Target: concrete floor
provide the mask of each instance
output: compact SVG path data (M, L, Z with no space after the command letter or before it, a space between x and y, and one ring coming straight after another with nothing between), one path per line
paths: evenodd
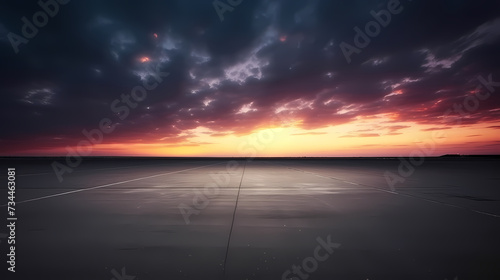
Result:
M2 263L1 279L131 279L144 280L169 279L399 279L500 279L500 161L493 159L428 159L410 176L391 190L384 177L386 170L398 174L398 159L275 160L187 159L182 160L134 159L87 159L60 183L50 167L51 160L3 159L0 163L1 168L15 167L17 172L16 211L16 273L8 273L5 260L8 247L4 238L0 244ZM3 183L0 205L6 204L7 190ZM2 205L0 215L5 222L7 208ZM6 175L2 173L1 180L6 182Z

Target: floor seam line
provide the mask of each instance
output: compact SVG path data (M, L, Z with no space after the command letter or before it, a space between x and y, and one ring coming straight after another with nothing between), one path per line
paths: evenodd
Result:
M15 203L18 204L36 201L65 195L87 191L104 188L107 187L126 183L133 182L141 180L146 179L162 176L188 171L198 169L223 163L224 162L218 162L220 163L216 163L208 165L191 168L182 170L165 173L159 174L133 179L112 183L86 188L60 193L46 196L30 199L18 202ZM6 204L2 205L0 205L0 207L4 207L8 205Z
M228 239L225 256L224 260L223 271L223 279L227 279L226 270L227 259L229 251L230 243L234 224L235 216L237 209L239 198L241 188L244 175L246 168L247 161L245 164L243 168L242 176L241 177L235 204L235 207L233 213L231 225L229 234Z

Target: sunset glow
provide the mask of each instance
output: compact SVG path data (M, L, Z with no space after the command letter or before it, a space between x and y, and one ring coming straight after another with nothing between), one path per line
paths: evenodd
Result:
M423 24L407 10L427 8L431 4L405 2L400 13L376 35L370 35L365 47L359 47L357 28L362 31L372 11L381 8L370 4L365 8L345 3L341 9L325 0L286 8L279 4L271 5L264 3L235 10L224 15L232 20L219 22L217 13L200 17L181 9L166 17L159 8L149 10L147 17L127 22L112 14L78 19L82 32L69 32L63 28L45 29L43 36L64 38L72 47L47 45L43 38L37 38L15 57L2 60L7 68L2 89L5 94L1 112L6 120L1 141L0 155L63 155L86 148L90 155L198 156L264 157L271 156L407 156L429 141L433 147L425 156L439 156L445 154L500 154L500 72L495 59L500 40L500 17L490 15L480 18L448 17L446 26L440 24L446 15L432 7L433 14L424 15L430 23ZM329 16L324 11L349 15L349 19Z

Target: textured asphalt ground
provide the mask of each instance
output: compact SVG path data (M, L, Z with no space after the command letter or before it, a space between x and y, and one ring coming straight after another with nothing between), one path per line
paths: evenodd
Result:
M386 170L398 174L399 159L359 159L309 160L181 159L86 159L60 183L51 168L52 159L1 159L0 164L1 171L0 218L7 225L7 167L16 167L16 273L7 272L7 229L0 230L1 279L125 279L129 280L186 279L385 279L440 279L500 279L500 162L496 159L428 159L403 181L390 188L384 176Z

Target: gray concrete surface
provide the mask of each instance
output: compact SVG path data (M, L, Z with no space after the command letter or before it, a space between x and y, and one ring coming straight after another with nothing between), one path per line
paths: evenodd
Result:
M384 179L384 171L397 172L399 160L363 159L311 160L236 160L238 166L228 171L227 164L231 159L210 159L164 160L130 159L86 160L60 183L52 172L49 160L25 160L1 159L1 168L15 167L17 172L16 209L16 273L7 273L6 255L8 248L4 238L0 244L3 279L130 279L144 280L167 279L285 279L284 274L290 279L455 279L500 279L500 176L498 159L427 159L411 176L391 190ZM189 225L179 209L180 204L200 212L189 216ZM1 175L3 184L0 205L7 203L6 174ZM334 246L330 253L321 244L329 240ZM201 195L208 183L213 188L205 198ZM1 217L5 222L7 207L1 206ZM301 266L300 273L293 273L292 265ZM316 250L323 260L315 258Z

